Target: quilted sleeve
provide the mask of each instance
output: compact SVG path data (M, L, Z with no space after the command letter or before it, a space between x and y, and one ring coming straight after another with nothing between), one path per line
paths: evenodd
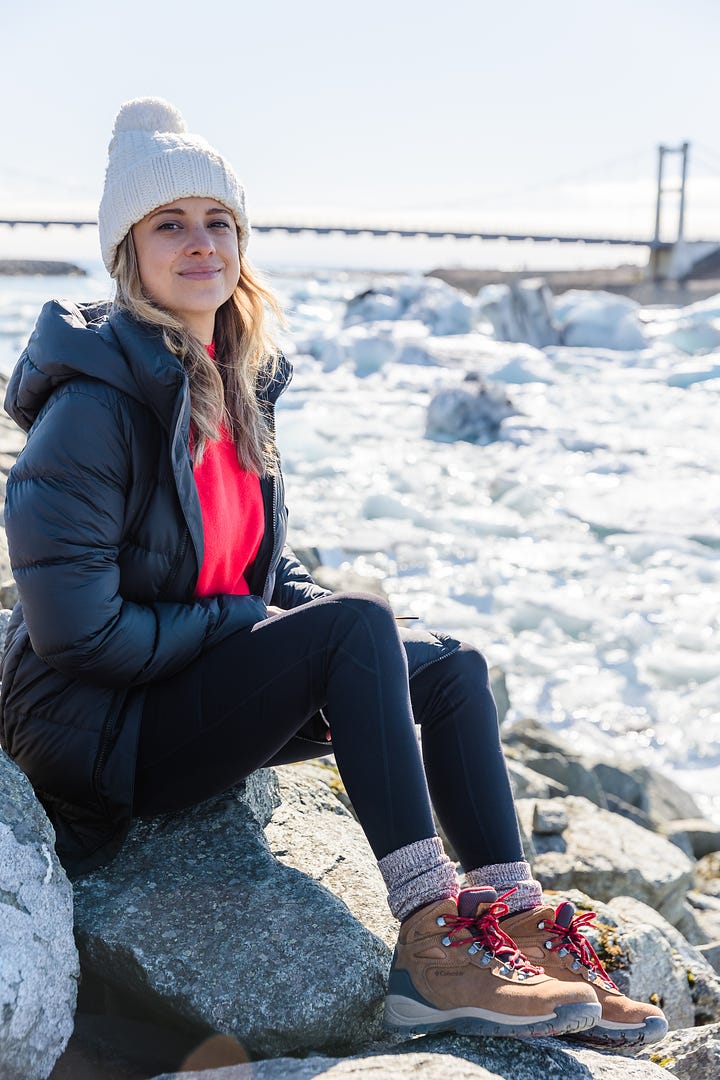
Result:
M118 554L122 538L126 492L131 481L129 419L120 397L90 391L85 384L70 385L56 394L37 422L9 477L5 515L9 552L32 648L49 666L80 680L107 686L131 686L171 675L227 635L266 618L266 607L259 597L219 597L200 602L140 604L124 600L119 591Z
M300 606L316 599L331 595L331 591L321 587L315 583L311 575L298 559L290 547L286 546L283 551L278 567L272 602L285 610Z

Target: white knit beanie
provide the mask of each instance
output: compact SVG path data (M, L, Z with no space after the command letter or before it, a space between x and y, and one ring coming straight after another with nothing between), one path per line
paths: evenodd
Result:
M103 261L112 276L117 247L132 226L154 209L177 199L195 196L215 199L232 211L238 228L240 250L244 253L248 243L250 228L245 208L244 191L229 163L202 138L188 133L183 117L172 105L160 98L138 98L122 104L116 119L110 144L104 189L99 209L98 222Z

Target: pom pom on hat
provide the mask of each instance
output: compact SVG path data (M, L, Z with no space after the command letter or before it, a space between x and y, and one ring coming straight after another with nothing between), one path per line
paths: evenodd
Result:
M181 134L188 131L183 117L173 105L161 98L139 98L128 101L122 105L117 115L113 129L113 136L125 131L170 132Z
M188 133L183 117L174 106L160 98L138 98L123 104L116 118L110 143L104 189L99 209L98 219L102 256L108 271L113 274L117 248L132 226L158 207L182 198L197 196L215 199L231 210L237 224L240 250L243 254L248 244L250 228L245 208L244 191L229 163L201 137Z

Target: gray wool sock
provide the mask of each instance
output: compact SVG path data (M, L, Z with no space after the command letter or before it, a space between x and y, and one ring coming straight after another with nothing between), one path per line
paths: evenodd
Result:
M441 840L436 836L412 843L394 851L379 860L378 865L388 890L388 903L393 914L400 922L419 908L438 900L457 897L460 887L454 865L444 851Z
M511 889L517 890L504 901L508 906L510 915L542 905L542 891L540 883L533 878L530 865L525 861L512 862L514 863L493 864L468 871L466 875L468 885L473 886L485 885L492 886L497 892L499 896Z

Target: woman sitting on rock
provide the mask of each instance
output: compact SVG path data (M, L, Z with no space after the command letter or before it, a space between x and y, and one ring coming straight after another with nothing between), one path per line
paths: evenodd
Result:
M249 230L242 188L229 164L201 138L188 134L179 113L160 99L141 99L124 104L116 120L98 220L103 259L117 286L112 307L48 303L8 385L6 410L30 434L7 483L6 529L20 600L11 619L2 671L2 743L31 779L54 824L61 858L73 874L85 872L118 852L133 816L175 811L216 794L264 766L332 753L386 883L391 910L401 923L385 1012L388 1028L410 1033L451 1029L472 1034L531 1035L586 1031L603 1046L659 1039L667 1028L659 1008L629 1000L615 988L583 936L570 904L548 909L523 855L484 658L474 649L440 634L399 630L390 608L375 596L330 593L318 587L288 548L282 478L274 442L274 405L290 379L290 366L273 345L265 325L265 309L279 310L246 259ZM464 891L435 831L430 799L467 873ZM414 723L422 730L422 757Z

